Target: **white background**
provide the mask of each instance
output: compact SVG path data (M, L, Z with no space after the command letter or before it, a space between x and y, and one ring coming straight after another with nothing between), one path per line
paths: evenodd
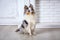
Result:
M26 1L26 0L0 0L0 25L17 25L17 24L20 24L22 22L22 19L24 15L23 14L24 13L24 6L26 4L26 5L29 5L29 3L28 3L29 1ZM37 0L39 2L36 4L36 1L35 0L30 0L30 3L32 3L34 5L34 7L37 10L36 12L37 16L38 16L39 13L39 17L36 18L39 20L40 23L60 23L60 0ZM38 7L38 6L40 6ZM37 6L36 6L37 5ZM37 8L36 8L37 7ZM39 10L38 10L39 9Z

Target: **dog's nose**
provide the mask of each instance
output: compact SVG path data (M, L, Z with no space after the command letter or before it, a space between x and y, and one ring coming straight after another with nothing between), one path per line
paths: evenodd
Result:
M30 10L27 11L30 12Z

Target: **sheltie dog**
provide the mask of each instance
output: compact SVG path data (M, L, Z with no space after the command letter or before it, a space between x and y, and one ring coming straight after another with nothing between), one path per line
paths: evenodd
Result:
M28 8L25 4L24 9L24 19L20 27L20 28L17 29L16 32L20 31L21 27L22 28L24 33L26 32L30 34L29 35L35 34L34 33L36 21L35 18L35 12L32 4L31 3L29 7Z

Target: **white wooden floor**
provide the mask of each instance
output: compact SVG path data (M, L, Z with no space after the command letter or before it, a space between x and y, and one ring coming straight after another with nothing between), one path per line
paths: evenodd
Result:
M15 26L10 26L12 25L8 26L1 26L0 24L0 40L60 40L60 28L36 28L35 33L37 34L30 36L27 34L21 34L20 32L16 33L15 31L17 28L16 24Z

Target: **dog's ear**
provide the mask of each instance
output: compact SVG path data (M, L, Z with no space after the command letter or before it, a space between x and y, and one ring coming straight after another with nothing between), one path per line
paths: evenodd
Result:
M26 4L24 7L24 15L28 9L28 6Z
M31 3L29 7L32 9L33 7L33 5Z
M29 7L31 8L32 14L36 13L34 11L33 5L31 3Z
M31 3L30 6L28 7L30 7L33 12L34 10L33 5Z
M28 6L26 5L25 4L24 9L28 9Z

